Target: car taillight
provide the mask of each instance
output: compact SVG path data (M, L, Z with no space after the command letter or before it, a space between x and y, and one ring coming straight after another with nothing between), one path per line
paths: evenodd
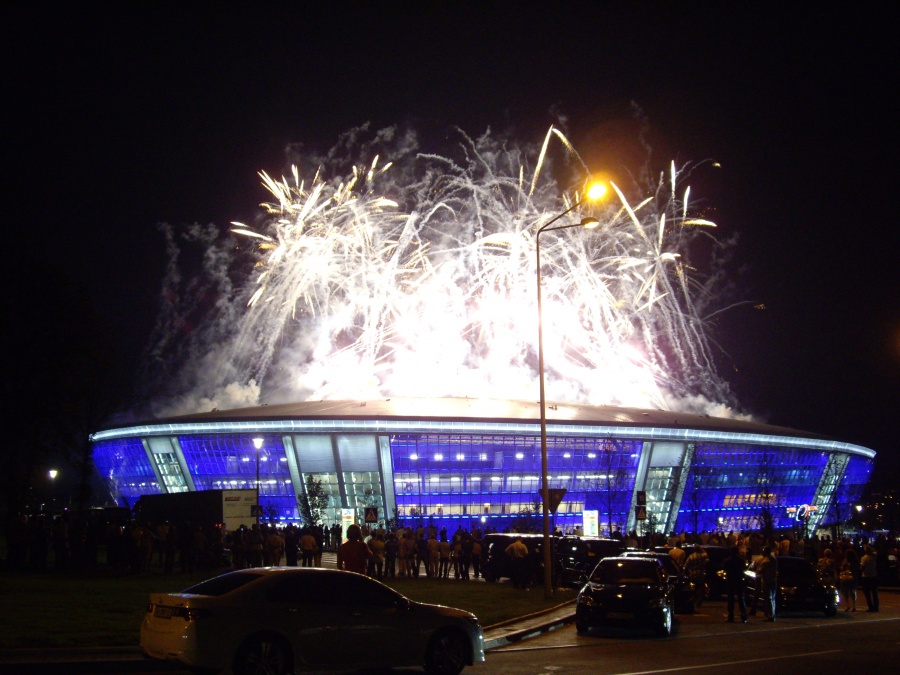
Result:
M152 602L148 604L147 613L151 614L154 612L155 606Z

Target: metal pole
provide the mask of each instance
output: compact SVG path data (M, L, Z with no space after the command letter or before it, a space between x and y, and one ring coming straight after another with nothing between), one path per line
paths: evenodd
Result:
M553 596L551 542L550 531L549 486L545 387L542 315L542 282L540 252L540 235L546 231L581 226L581 223L549 228L552 224L581 204L583 200L579 200L571 207L552 219L537 231L536 240L538 337L540 412L541 462L541 481L543 540L544 589L545 597L549 598Z

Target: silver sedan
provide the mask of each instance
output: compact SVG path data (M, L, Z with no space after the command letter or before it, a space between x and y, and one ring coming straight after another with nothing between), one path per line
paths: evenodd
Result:
M153 593L139 633L141 646L147 656L158 659L177 660L193 668L230 671L240 675L259 673L287 674L302 670L423 666L428 673L457 675L467 665L484 661L483 633L476 616L458 609L414 602L373 579L354 573L313 568L273 567L233 571L203 582L178 593Z

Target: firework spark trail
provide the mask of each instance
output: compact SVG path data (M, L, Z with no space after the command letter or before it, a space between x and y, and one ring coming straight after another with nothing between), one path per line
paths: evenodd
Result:
M319 173L307 183L295 168L289 178L279 180L260 174L274 201L266 205L267 219L253 228L235 222L233 232L255 246L258 262L249 304L218 356L229 363L203 382L205 401L230 382L257 382L266 401L379 396L482 396L534 400L537 395L536 359L535 234L537 227L572 205L589 174L572 146L558 130L551 128L539 153L487 134L473 140L460 131L460 159L421 153L392 166L374 155L336 180ZM665 408L696 407L697 399L731 404L728 386L717 376L702 308L713 305L712 288L686 261L691 242L714 223L693 216L675 164L634 206L617 185L613 201L572 211L572 221L587 214L601 219L599 233L570 230L549 233L542 239L548 396L555 400ZM561 144L568 167L577 170L575 191L561 190L552 179L553 140Z

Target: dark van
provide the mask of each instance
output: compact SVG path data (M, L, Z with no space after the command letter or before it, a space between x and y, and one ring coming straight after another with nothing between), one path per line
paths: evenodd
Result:
M484 561L482 565L482 572L485 580L489 582L498 581L503 578L512 578L512 564L505 552L507 547L519 537L529 550L529 557L532 561L530 574L533 578L528 581L539 581L542 574L542 563L543 559L540 550L543 540L543 534L493 533L483 536L483 551ZM552 535L551 540L551 546L560 538Z

